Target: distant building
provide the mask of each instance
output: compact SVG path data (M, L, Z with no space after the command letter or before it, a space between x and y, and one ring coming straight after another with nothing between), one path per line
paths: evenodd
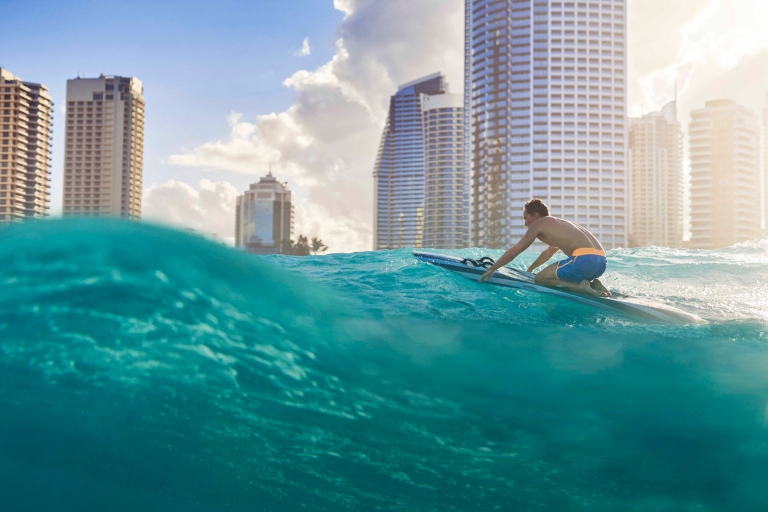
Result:
M465 172L463 95L447 94L437 95L423 95L422 100L425 156L424 231L422 247L437 248L464 248L469 246L470 239L469 234L469 177Z
M408 247L466 247L468 242L469 193L464 154L464 129L463 102L460 96L450 95L443 74L436 73L401 86L390 101L390 108L374 170L374 250Z
M445 94L445 77L439 72L400 86L397 93L391 97L389 111L374 170L374 250L408 247L422 247L424 218L424 142L422 104L422 95Z
M50 174L53 106L52 99L46 87L40 84L26 82L4 69L0 69L0 224L27 219L43 218L48 214L50 198Z
M66 129L63 210L63 216L121 217L132 219L141 219L144 139L145 105L142 82L135 78L102 75L98 78L90 79L79 78L67 81Z
M762 194L763 216L762 231L763 235L768 235L768 94L766 94L766 105L763 111L763 159L762 186Z
M523 0L465 0L465 55L471 57L471 65L465 67L465 84L472 84L465 111L471 112L472 174L472 243L479 247L508 248L526 233L522 212L525 202L535 197L547 201L553 215L577 222L592 231L606 248L626 246L627 150L627 91L626 0L594 2L558 2Z
M281 254L283 242L291 239L293 235L294 209L292 202L292 195L286 183L281 183L270 173L265 177L261 178L259 182L251 185L249 190L242 195L237 197L236 214L235 245L249 252L261 254Z
M757 120L753 112L728 99L706 102L704 109L693 111L689 130L691 158L691 249L714 249L726 247L756 237L760 226L760 138Z
M676 116L676 102L670 102L661 111L647 114L640 118L630 119L629 146L629 242L631 246L644 246L681 247L683 238L683 185L682 132Z

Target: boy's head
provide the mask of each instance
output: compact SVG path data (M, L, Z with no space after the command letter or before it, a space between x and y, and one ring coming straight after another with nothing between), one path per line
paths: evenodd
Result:
M532 199L525 204L524 209L524 218L526 227L529 227L532 223L541 218L549 216L549 210L546 204L539 199Z

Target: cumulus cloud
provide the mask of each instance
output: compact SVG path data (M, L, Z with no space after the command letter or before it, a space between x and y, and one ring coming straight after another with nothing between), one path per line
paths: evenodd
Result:
M215 182L205 179L200 181L197 189L183 182L171 180L159 185L154 184L144 191L143 204L143 218L150 221L182 228L192 229L203 234L217 238L234 245L235 206L237 193L236 188L227 182Z
M663 0L647 0L643 2L629 2L630 115L635 116L651 110L656 110L675 97L675 84L686 115L693 108L700 108L704 105L685 105L687 97L695 94L713 80L734 69L748 58L768 49L768 4L762 0L738 0L726 2L722 0L681 0L674 2Z
M307 56L311 55L311 48L309 43L309 39L308 37L304 39L301 50L300 50L294 54L297 56Z
M334 6L346 15L337 28L336 53L330 61L314 70L299 70L283 82L297 93L295 104L285 111L262 115L249 121L236 112L228 115L229 133L219 140L203 144L185 153L170 156L168 160L172 165L251 174L255 178L271 167L274 174L289 184L296 194L296 231L321 238L335 251L371 250L372 244L373 190L372 172L390 98L400 84L439 71L446 73L453 84L461 86L463 69L463 2L438 0L391 0L384 2L373 0L334 0Z

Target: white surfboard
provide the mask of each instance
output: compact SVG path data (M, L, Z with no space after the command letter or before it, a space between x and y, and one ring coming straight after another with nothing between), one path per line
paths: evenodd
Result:
M502 267L496 271L489 281L493 284L557 296L566 299L602 309L619 311L635 318L645 320L679 324L706 324L706 321L695 315L667 305L647 299L617 294L611 298L607 298L577 293L560 288L539 285L534 282L534 274L507 267ZM483 260L478 261L425 252L414 252L413 254L418 260L436 265L456 273L466 278L476 281L486 272L487 268L482 266ZM485 259L486 264L489 268L493 260Z

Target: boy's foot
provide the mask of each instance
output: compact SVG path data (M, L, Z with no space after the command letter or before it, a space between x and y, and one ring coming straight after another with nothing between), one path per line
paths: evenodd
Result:
M596 296L603 296L600 291L593 289L589 281L583 279L578 286L578 291L585 294Z
M599 296L606 297L612 297L612 293L598 280L600 279L594 279L591 283L591 288L599 293Z

